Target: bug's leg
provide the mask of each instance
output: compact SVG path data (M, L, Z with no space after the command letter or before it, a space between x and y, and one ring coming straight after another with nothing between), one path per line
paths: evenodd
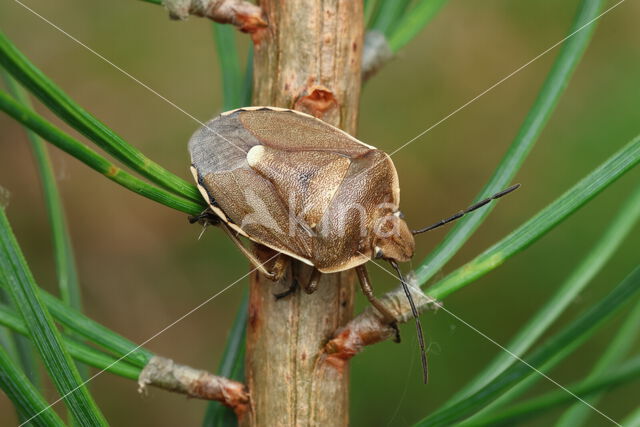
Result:
M269 271L268 270L265 265L266 263L261 262L251 251L244 246L235 233L226 223L222 222L220 224L222 229L226 232L233 242L254 267L256 269L261 273L271 280L278 280L286 270L286 266L282 269L282 273L278 272L274 273ZM283 257L283 255L278 255L278 257ZM281 275L278 277L278 273Z
M289 257L279 252L274 261L273 265L271 269L271 274L273 278L271 280L275 281L279 281L285 274L289 265Z
M369 301L383 317L384 321L388 323L395 331L395 342L400 342L400 333L397 324L397 320L391 311L375 297L365 265L361 265L355 268L357 273L362 291Z
M293 278L289 287L287 290L277 293L273 294L277 301L278 300L284 298L290 295L295 292L299 285L297 278Z
M220 218L213 212L208 208L204 210L204 211L197 215L189 216L188 219L189 223L192 224L198 222L204 225L207 224L216 225L220 222Z
M288 267L291 263L289 257L281 253L276 257L272 269L272 273L275 277L274 280L277 281L281 279L286 272ZM294 264L292 264L292 278L289 287L284 291L278 293L274 293L274 297L278 300L288 296L295 292L298 287L298 281L296 276L293 272Z
M308 282L303 287L304 291L308 294L311 294L316 291L322 274L319 270L314 268L311 274Z

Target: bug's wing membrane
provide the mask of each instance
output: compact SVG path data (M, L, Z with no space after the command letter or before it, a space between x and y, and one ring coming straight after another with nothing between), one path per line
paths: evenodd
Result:
M192 163L196 168L200 176L205 176L211 173L217 173L234 170L239 168L246 167L246 155L253 146L261 144L258 140L243 129L236 116L222 117L211 120L193 134L189 142L189 150L191 155Z

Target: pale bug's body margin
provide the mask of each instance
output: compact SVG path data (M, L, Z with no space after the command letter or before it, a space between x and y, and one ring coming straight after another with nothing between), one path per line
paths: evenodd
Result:
M516 189L518 185L509 188L429 227L414 232L409 229L399 210L400 194L398 176L393 162L387 154L312 116L289 109L270 107L247 107L225 112L208 122L194 133L189 142L192 165L191 170L198 188L211 210L194 219L219 225L247 258L260 272L272 280L279 280L288 269L289 259L293 258L313 267L309 282L300 284L308 294L315 290L322 274L355 269L363 292L385 321L397 329L394 314L374 296L365 264L373 258L380 258L390 262L400 279L412 309L418 331L425 383L427 378L425 345L417 311L397 263L412 259L415 245L413 235L442 226ZM239 235L276 252L277 256L270 272L254 253L243 245ZM282 297L294 292L292 288L276 297Z

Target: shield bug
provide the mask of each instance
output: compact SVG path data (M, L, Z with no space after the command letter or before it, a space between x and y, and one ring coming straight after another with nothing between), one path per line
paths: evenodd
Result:
M189 141L193 175L210 211L195 219L218 224L258 270L272 280L279 280L286 270L289 258L293 258L313 267L310 281L301 285L307 293L314 292L321 275L355 268L364 294L387 322L395 327L395 317L374 295L365 264L375 257L390 262L400 278L416 319L426 380L426 360L423 338L416 308L397 263L411 260L414 253L414 235L442 226L516 189L517 185L509 188L429 227L411 231L399 210L400 195L398 177L394 164L387 154L312 116L291 110L271 107L247 107L223 113L196 131ZM242 244L240 236L276 251L278 255L271 272L262 264L253 252Z

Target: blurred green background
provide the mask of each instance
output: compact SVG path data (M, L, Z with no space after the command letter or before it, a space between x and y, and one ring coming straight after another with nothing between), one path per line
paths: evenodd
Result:
M120 188L53 147L51 151L70 224L88 315L134 341L140 343L248 271L246 261L218 229L210 231L198 242L199 227L189 225L185 216ZM517 2L506 0L465 1L451 0L420 35L363 88L358 138L389 153L565 36L578 1ZM500 203L482 227L437 278L474 256L541 209L640 131L640 51L637 27L640 3L626 2L601 20L590 47L557 110L517 178L523 188ZM26 4L199 119L203 121L221 112L221 88L210 23L201 19L171 23L162 8L134 0L102 2L29 0ZM517 131L558 51L554 50L393 156L401 181L403 211L412 227L427 225L467 205L488 178ZM12 1L0 4L0 24L16 46L78 102L154 160L186 179L190 179L186 142L198 124ZM430 349L430 384L422 386L414 328L411 324L403 326L403 344L384 343L370 348L352 361L352 425L405 425L416 421L445 401L501 350L443 311L422 316ZM640 181L640 170L634 170L546 237L491 274L445 300L447 308L501 344L506 342L554 291L600 235L622 201ZM40 286L56 291L49 229L36 172L22 127L0 114L0 184L8 193L8 215ZM147 344L152 351L189 365L214 370L247 281L241 282ZM142 398L133 382L103 374L91 382L91 389L112 425L200 425L206 403L158 390ZM560 321L560 325L600 299L632 269L640 257L639 227ZM606 346L619 321L615 319L550 375L563 385L582 377ZM597 406L616 420L638 405L640 384L618 388ZM419 238L414 263L418 264L447 232L442 229ZM378 294L396 285L385 273L373 268L371 272ZM0 425L16 423L8 400L0 394ZM76 134L39 105L37 110L67 131ZM543 379L531 394L556 388ZM528 425L547 425L557 411ZM590 425L605 425L605 419L593 415ZM55 399L55 389L48 385L48 398ZM240 49L246 53L247 43L243 36ZM358 311L366 304L358 295Z

